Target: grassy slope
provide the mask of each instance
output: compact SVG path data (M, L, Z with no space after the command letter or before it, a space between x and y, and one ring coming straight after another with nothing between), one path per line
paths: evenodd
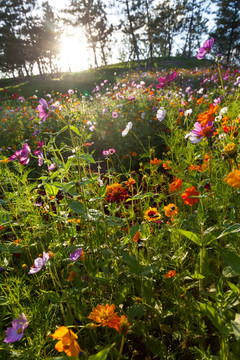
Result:
M109 82L114 83L116 77L127 71L137 69L137 62L130 62L128 63L122 63L105 66L95 69L90 69L86 71L71 73L62 73L57 76L51 78L49 74L42 78L38 75L33 76L30 80L10 79L4 79L0 80L0 90L4 88L8 89L11 92L17 92L21 95L26 97L34 94L37 89L39 97L46 93L57 92L66 93L69 88L77 89L82 93L86 92L91 92L95 86L105 79L108 79ZM203 66L210 62L206 60L200 61L195 58L171 57L170 59L166 58L154 58L154 69L169 69L177 67L188 68L193 68L197 66ZM142 67L142 71L146 71L146 61L142 61L141 65Z

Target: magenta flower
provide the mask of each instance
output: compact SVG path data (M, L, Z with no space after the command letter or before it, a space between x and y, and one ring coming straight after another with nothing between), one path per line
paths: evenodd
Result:
M12 155L9 159L10 161L14 161L18 159L19 159L21 164L23 165L28 164L30 160L30 156L31 150L28 144L26 143L24 143L23 148L20 150L16 151L14 155Z
M119 112L116 111L112 112L112 117L115 118L113 119L118 118L118 113Z
M70 260L72 261L76 261L82 254L82 249L80 248L81 249L76 249L74 253L70 254Z
M38 165L41 166L43 165L43 159L44 157L42 149L44 142L45 141L39 142L38 140L38 147L36 151L34 151L34 154L38 156Z
M12 327L7 328L6 333L7 336L6 337L4 340L5 343L10 343L21 340L24 334L24 329L28 327L28 321L24 313L22 313L20 318L12 321Z
M56 168L56 164L54 163L50 164L48 167L48 171L52 171Z
M202 47L201 46L197 55L197 59L201 60L202 59L209 53L212 48L212 47L214 43L214 38L210 38L209 40L205 41Z
M40 271L49 259L49 254L44 252L43 251L43 256L41 257L36 258L34 261L34 267L31 267L28 273L29 274L34 274Z
M40 105L38 105L37 109L39 113L38 115L41 120L42 118L41 122L47 121L46 120L47 118L50 114L48 105L46 101L44 100L46 99L41 98L39 101Z
M156 85L156 88L163 88L172 82L177 76L177 72L173 71L173 73L171 74L168 73L166 77L167 78L161 77L158 78L159 84Z
M103 155L105 156L112 155L117 151L113 148L108 150L103 150Z

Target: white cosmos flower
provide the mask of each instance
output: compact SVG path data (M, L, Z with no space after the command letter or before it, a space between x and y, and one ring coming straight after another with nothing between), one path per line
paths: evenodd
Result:
M131 129L133 125L132 122L128 122L128 125L127 123L126 127L122 132L122 136L125 137Z
M166 110L165 110L161 107L162 108L158 109L156 116L159 121L161 121L165 118L166 114Z

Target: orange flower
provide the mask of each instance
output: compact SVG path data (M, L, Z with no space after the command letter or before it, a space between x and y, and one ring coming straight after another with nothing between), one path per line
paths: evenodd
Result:
M69 356L77 357L81 351L81 349L79 345L76 340L79 337L71 330L64 326L61 326L56 330L54 334L50 335L55 339L60 340L55 344L55 349L60 352L64 352Z
M231 172L230 172L224 180L226 182L231 186L234 188L238 188L239 190L240 186L240 170L235 170Z
M165 278L171 278L175 276L176 276L176 271L175 270L171 270L163 276L165 276Z
M214 113L218 110L218 106L217 104L214 108L213 104L209 104L209 110L204 112L204 113L199 114L198 117L197 121L201 123L202 127L206 127L209 122L214 121Z
M154 158L154 160L150 160L150 164L153 165L160 165L162 161L160 159Z
M117 316L117 312L114 312L115 308L115 305L113 304L111 305L107 304L105 305L97 305L97 307L92 309L92 311L89 316L89 319L91 319L98 323L100 324L97 326L108 326L111 321Z
M198 165L189 164L191 165L187 168L192 171L202 172L201 167Z
M179 190L182 184L183 180L181 179L175 178L175 180L171 183L169 185L169 192L171 193L176 191Z
M170 170L171 169L170 166L170 161L167 161L163 163L163 168L166 170Z
M137 231L133 237L133 241L135 242L139 242L137 241L139 240L141 236L139 231Z
M174 204L170 204L164 207L165 214L167 217L171 217L172 218L174 216L178 213L178 209L176 205Z
M68 281L73 281L77 276L77 275L73 270L71 271L70 272L68 277Z
M201 193L195 190L197 189L193 186L184 190L186 191L181 196L184 201L185 204L191 206L195 205L194 204L199 202L199 199L195 197L197 196Z
M126 185L129 189L130 190L133 184L134 185L136 183L134 179L133 178L129 178L129 179L126 183Z
M150 207L145 211L144 216L144 217L147 221L151 222L155 222L161 218L161 216L157 209L157 208L153 207L155 208Z
M108 325L108 327L113 328L121 334L126 335L128 331L130 324L127 319L125 315L122 315L120 318L117 316L110 321Z

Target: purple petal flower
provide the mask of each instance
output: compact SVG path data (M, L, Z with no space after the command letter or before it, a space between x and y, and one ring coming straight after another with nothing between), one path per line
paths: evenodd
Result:
M210 38L209 40L205 41L202 47L201 46L197 55L197 59L201 60L202 59L209 53L214 43L214 38Z
M41 120L42 118L41 122L47 121L46 120L49 115L50 115L48 105L46 101L44 100L46 99L41 98L39 101L40 105L38 105L37 109L39 113L38 115Z
M80 248L81 249L76 249L74 253L70 254L70 259L71 261L75 261L80 257L82 253L82 249Z
M5 343L10 343L21 340L24 334L24 329L27 328L28 324L28 321L24 313L22 313L20 318L12 321L12 327L7 328L6 333L7 336L6 337L4 340Z
M31 274L34 274L40 271L49 259L49 254L44 252L43 253L43 257L39 257L34 260L34 267L30 268L29 272L27 273Z
M31 150L28 144L26 143L24 143L23 148L21 151L20 157L19 160L20 158L20 163L23 165L28 164L30 160L30 156Z
M56 168L56 164L54 163L52 163L52 164L48 166L48 171L52 171Z

